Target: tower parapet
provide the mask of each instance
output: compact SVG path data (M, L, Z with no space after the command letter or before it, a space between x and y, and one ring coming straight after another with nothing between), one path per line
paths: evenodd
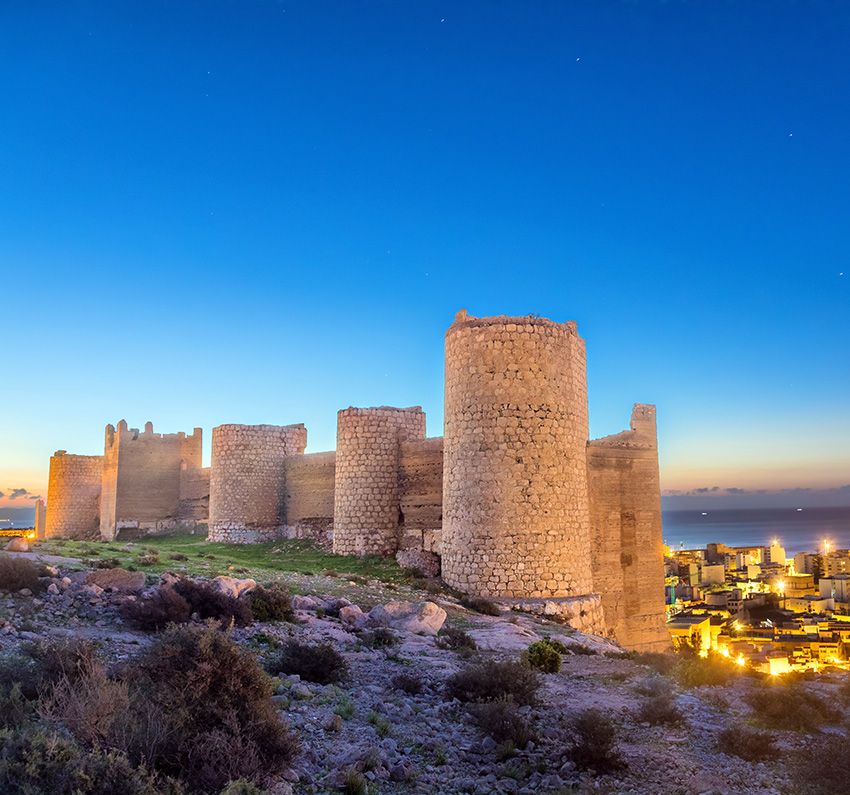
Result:
M486 597L547 600L558 599L579 600L587 629L597 627L602 619L590 572L590 527L587 494L586 447L588 424L584 342L574 322L562 324L534 316L474 318L462 310L446 334L442 562L444 581L465 592Z
M401 441L425 438L425 413L417 406L408 408L383 407L369 408L349 407L338 412L334 507L334 534L333 549L336 554L379 555L394 554L398 549L402 519L399 492L399 462Z
M307 428L302 424L284 426L226 424L213 429L210 483L209 540L236 543L249 543L274 539L285 522L285 460L287 456L302 454L306 446Z
M77 539L95 539L98 535L100 515L101 479L103 457L68 454L65 450L58 450L50 459L48 491L48 506L44 528L44 538L63 537Z

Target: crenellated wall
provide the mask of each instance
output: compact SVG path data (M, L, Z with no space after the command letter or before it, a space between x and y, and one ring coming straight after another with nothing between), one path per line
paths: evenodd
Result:
M636 404L632 412L630 430L588 442L587 450L589 498L593 545L592 554L594 586L601 593L608 631L626 648L644 651L666 650L670 642L665 626L664 578L659 471L655 411L652 405Z
M212 437L212 460L210 483L209 540L236 543L249 543L277 538L284 523L285 507L284 460L289 456L303 453L306 446L307 432L303 424L285 426L228 424L214 427Z
M333 551L339 554L393 554L398 550L400 526L399 471L400 443L409 439L425 439L425 415L421 407L401 408L390 407L362 408L351 407L338 412L335 483Z
M167 434L154 433L152 422L147 422L143 431L128 427L125 420L121 420L116 426L106 425L103 463L100 532L104 539L113 539L121 528L147 530L175 526L181 518L183 488L201 471L202 429L196 428L188 437L185 433Z
M48 503L44 534L46 538L63 537L78 539L92 539L98 537L100 517L101 476L103 461L103 456L87 456L70 454L60 449L50 459L48 490Z

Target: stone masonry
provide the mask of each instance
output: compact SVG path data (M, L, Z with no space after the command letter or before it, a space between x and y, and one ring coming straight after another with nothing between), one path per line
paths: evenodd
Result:
M409 439L425 439L425 414L420 407L400 409L391 407L363 408L350 408L338 412L335 486L333 551L338 554L395 554L399 546L399 532L401 516L399 489L400 444Z
M250 543L277 538L285 516L285 493L284 462L287 456L304 453L307 439L307 430L303 424L285 426L228 424L214 427L212 437L212 460L210 484L209 540L233 543Z
M347 408L338 412L337 451L305 454L307 432L304 425L222 425L212 430L212 468L201 469L201 433L156 435L149 422L142 434L120 422L116 431L107 428L105 456L71 456L60 450L51 460L45 533L49 536L95 537L99 526L112 533L128 521L160 527L208 521L210 541L249 543L296 537L311 538L342 554L395 554L402 564L433 575L441 570L446 583L466 593L488 597L514 608L558 618L581 630L612 636L628 649L666 649L659 473L654 406L635 405L629 430L589 442L585 347L574 322L559 323L536 316L476 318L461 310L445 336L445 437L425 439L425 413L418 407Z
M60 449L50 459L48 490L48 505L44 535L48 538L61 536L76 539L95 539L99 533L100 500L103 456L74 455Z

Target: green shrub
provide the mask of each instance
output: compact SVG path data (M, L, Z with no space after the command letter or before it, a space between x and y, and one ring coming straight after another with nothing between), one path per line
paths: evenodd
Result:
M631 658L634 662L652 668L657 674L666 675L673 673L677 663L677 656L671 653L645 652L632 652L623 655Z
M558 646L551 642L547 637L541 640L531 644L526 651L526 657L530 666L545 673L557 673L561 667L561 656L562 652L558 649L559 645L563 649L563 644L558 643Z
M360 772L355 769L350 769L346 774L341 791L346 795L368 795L369 789L367 779Z
M446 693L449 698L456 698L463 702L478 702L511 699L519 704L531 704L535 702L536 693L540 683L537 673L524 662L485 660L468 664L449 678L446 683Z
M182 553L172 553L168 555L168 559L173 561L182 562L188 561L189 559L187 555Z
M0 792L27 795L46 793L53 795L180 795L182 788L172 780L156 777L141 767L134 767L123 754L98 750L86 751L68 737L41 729L31 729L26 731L0 733Z
M229 783L221 792L220 795L267 795L266 791L257 786L253 783L244 779L240 779Z
M16 557L11 555L0 554L0 589L13 592L28 588L32 593L39 593L42 589L42 584L39 578L42 569L29 559Z
M255 621L263 622L282 621L292 622L295 617L290 593L286 588L278 584L272 584L267 587L258 586L248 594L248 602Z
M684 651L678 654L675 661L674 674L681 685L688 688L703 686L723 685L742 675L743 671L733 660L717 653L711 653L706 657L702 657L695 653Z
M468 609L483 614L493 616L501 616L501 609L492 601L483 597L467 596L460 600L462 605Z
M588 709L578 715L574 722L575 741L569 753L571 759L579 770L592 770L599 774L619 769L624 765L616 749L617 729L612 720L601 710Z
M178 581L172 586L175 592L188 602L193 613L197 614L201 620L217 620L223 629L232 626L248 626L252 621L251 609L247 603L227 595L216 589L209 583L186 578Z
M484 734L490 736L498 743L511 742L515 748L524 749L533 736L527 721L520 715L516 705L512 701L503 699L495 701L474 704L470 704L467 708L475 723Z
M751 762L763 761L775 758L777 753L773 738L769 733L753 729L744 725L733 725L720 732L717 739L719 750L725 754L734 755Z
M18 653L0 655L0 691L8 693L17 683L21 697L32 702L51 686L63 679L75 681L99 661L96 647L92 642L80 639L63 640L42 641L22 645Z
M142 566L148 566L160 564L160 557L158 551L149 551L144 553L139 554L137 558L137 563Z
M458 628L452 627L444 627L439 630L436 642L440 648L448 649L463 653L467 653L477 650L477 645L474 639L466 632Z
M161 587L150 595L133 600L127 600L122 603L120 610L122 617L129 623L139 629L147 631L160 631L170 624L179 624L186 623L191 619L192 609L188 601L173 589L169 587Z
M321 684L331 684L345 679L348 674L348 666L345 660L329 643L313 644L290 640L266 663L266 670L274 674L283 673L289 675L297 674L304 680Z
M842 711L815 693L807 689L804 684L790 680L771 683L749 691L744 697L745 702L753 709L755 720L766 728L802 731L814 731L825 725L838 723L842 718Z

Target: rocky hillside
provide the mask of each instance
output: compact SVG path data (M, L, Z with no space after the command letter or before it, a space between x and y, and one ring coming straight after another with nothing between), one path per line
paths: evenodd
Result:
M625 654L611 642L483 602L463 604L435 582L292 573L267 576L264 589L248 576L199 577L177 560L171 572L147 573L73 557L46 556L38 550L0 559L0 584L6 584L0 611L4 714L14 714L14 681L37 657L30 644L48 641L92 641L104 673L53 679L30 699L36 706L20 720L7 718L0 782L9 791L28 791L10 739L37 727L73 737L82 754L131 750L82 727L97 722L74 682L100 680L103 688L127 688L131 703L139 670L151 671L150 654L168 658L166 622L203 625L233 642L252 671L258 662L271 676L268 693L251 690L258 704L267 698L298 749L260 763L264 751L249 745L235 721L216 713L228 741L220 755L238 757L225 772L203 768L189 776L190 757L178 765L163 754L139 792L220 792L230 778L250 778L254 784L231 785L230 792L311 793L747 793L850 792L843 770L847 689L840 674L775 682L747 675L722 660ZM37 578L24 578L27 558ZM85 792L113 792L90 783Z

